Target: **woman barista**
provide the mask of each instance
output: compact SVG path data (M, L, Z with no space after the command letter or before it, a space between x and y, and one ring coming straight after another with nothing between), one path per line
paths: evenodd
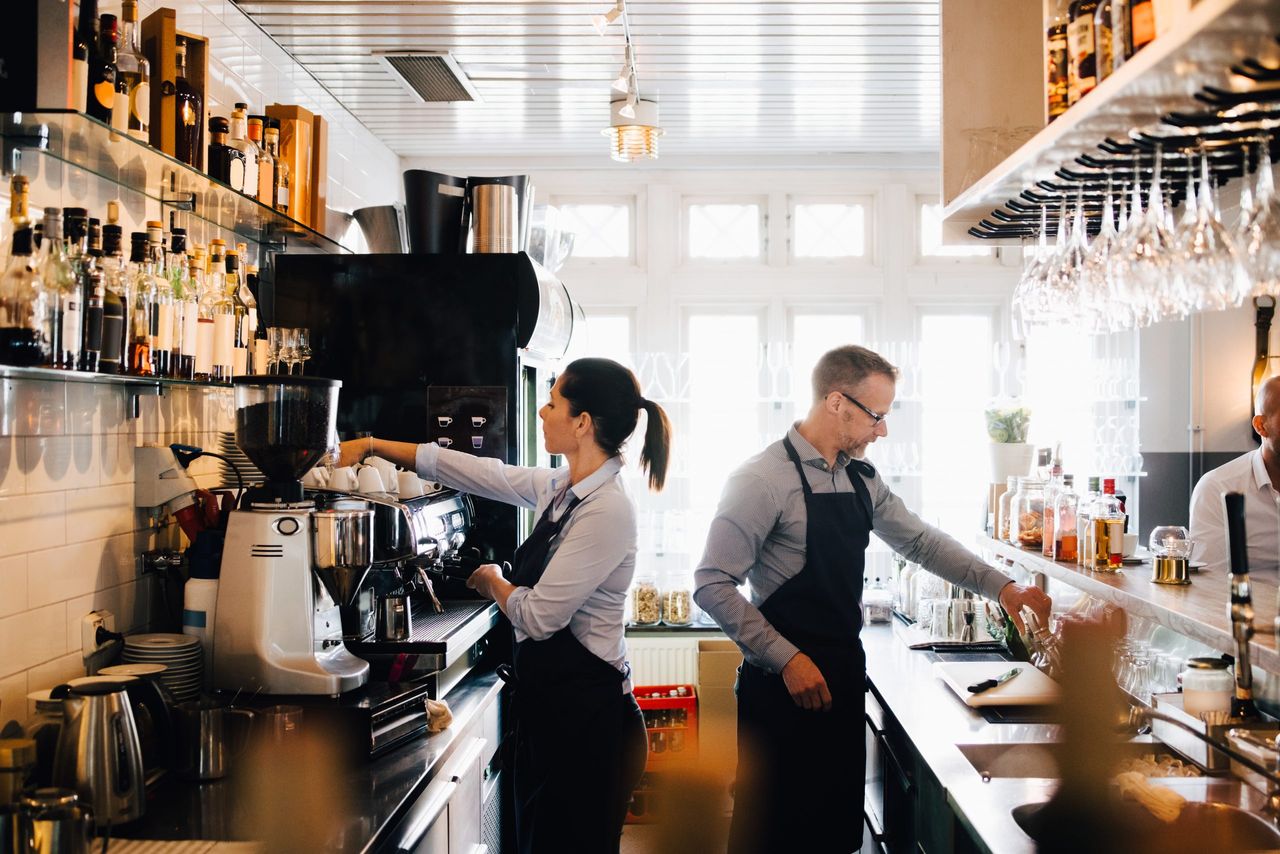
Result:
M669 457L670 427L662 407L642 397L635 376L618 362L591 357L570 363L552 388L549 402L540 410L546 451L566 457L567 470L511 466L430 444L417 445L361 438L342 444L343 465L373 454L416 469L419 476L480 496L535 510L539 522L515 555L509 580L493 563L478 567L466 584L497 603L515 629L514 666L518 696L515 769L516 831L519 852L617 852L629 798L644 769L647 741L642 716L632 694L624 642L624 602L635 566L636 526L634 507L620 484L621 448L636 428L640 410L647 412L647 424L641 456L652 489L662 489Z

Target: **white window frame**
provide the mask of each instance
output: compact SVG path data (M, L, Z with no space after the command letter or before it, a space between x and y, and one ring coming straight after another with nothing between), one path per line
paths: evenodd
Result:
M846 195L797 194L787 196L787 264L807 268L829 268L837 267L860 268L877 266L877 222L876 199L874 194ZM860 256L822 257L800 257L795 254L796 236L796 206L807 204L840 204L861 206L864 211L864 229L863 239L864 253Z
M911 212L913 227L912 257L917 267L947 269L956 267L993 266L1000 264L998 248L994 245L987 247L989 251L987 255L963 255L959 256L943 255L925 255L923 248L923 225L922 208L926 205L941 205L940 197L936 195L918 194L914 197Z
M593 304L595 305L580 305L585 316L584 323L593 316L598 317L624 318L628 320L629 335L627 351L633 358L638 354L637 342L639 337L638 322L638 314L635 306L622 305Z
M642 244L642 229L639 222L642 207L636 194L618 194L600 195L578 194L557 194L549 197L548 203L557 208L567 205L618 205L627 207L629 212L629 255L625 257L581 257L571 254L565 265L566 268L583 267L605 267L617 269L634 269L641 266L640 259L644 257L644 248Z
M767 267L769 255L769 194L698 194L680 196L679 234L680 260L682 266L697 269L718 269L735 268L757 270ZM761 212L758 224L760 247L758 256L754 258L707 258L691 256L689 244L690 208L695 205L734 205L755 204Z

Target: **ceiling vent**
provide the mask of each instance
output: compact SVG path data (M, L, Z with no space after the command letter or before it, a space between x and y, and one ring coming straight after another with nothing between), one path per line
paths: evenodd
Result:
M423 52L397 51L374 53L375 57L421 102L431 103L480 101L479 94L472 83L462 71L458 64L448 52Z

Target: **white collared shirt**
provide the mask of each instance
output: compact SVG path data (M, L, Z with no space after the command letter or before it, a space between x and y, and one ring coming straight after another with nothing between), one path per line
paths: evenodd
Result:
M1192 493L1190 513L1190 534L1195 543L1194 559L1204 561L1206 572L1228 572L1230 567L1223 496L1230 492L1244 493L1245 527L1250 571L1275 571L1280 564L1280 496L1273 487L1262 458L1262 452L1259 448L1206 473L1197 484Z
M426 443L418 446L415 462L418 475L474 495L534 510L536 519L551 505L550 519L555 522L564 514L570 492L581 501L565 526L551 543L549 562L540 580L534 587L518 587L508 599L507 614L515 630L516 641L545 640L567 625L586 650L627 673L624 623L626 595L635 570L637 527L634 505L619 479L623 459L615 456L577 484L569 487L570 470L515 466Z

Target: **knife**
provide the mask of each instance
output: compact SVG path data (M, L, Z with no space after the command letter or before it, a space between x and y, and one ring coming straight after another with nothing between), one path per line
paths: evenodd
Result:
M1006 683L1023 672L1021 667L1015 667L996 677L968 686L967 690L974 695Z

